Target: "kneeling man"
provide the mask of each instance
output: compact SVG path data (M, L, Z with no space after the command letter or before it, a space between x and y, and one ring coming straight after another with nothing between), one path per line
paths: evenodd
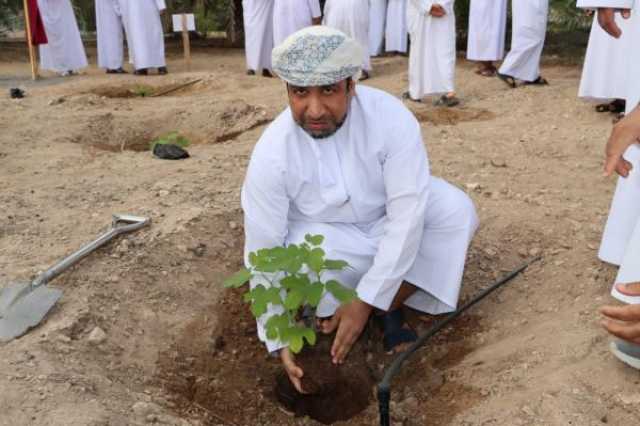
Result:
M322 26L312 26L295 33L273 50L273 70L286 84L289 106L266 130L254 149L242 191L242 205L245 216L245 254L264 248L303 242L305 234L322 234L328 258L346 260L351 267L330 277L328 270L322 279L335 279L356 290L358 299L342 306L328 293L317 307L317 316L322 318L322 332L337 331L330 355L335 364L342 363L374 310L383 312L385 346L390 350L399 344L416 339L414 334L403 327L402 304L433 315L456 310L467 250L478 224L474 206L466 194L443 180L430 176L429 164L418 121L399 99L377 89L356 85L362 63L362 47L340 31ZM271 311L258 319L258 335L270 351L278 351L290 379L299 391L302 374L291 353L281 342L267 339L263 326ZM256 276L251 284L270 285Z

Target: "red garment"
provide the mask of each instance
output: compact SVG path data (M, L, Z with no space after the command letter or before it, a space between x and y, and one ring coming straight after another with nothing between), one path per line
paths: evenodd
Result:
M43 22L38 7L37 0L27 0L27 5L29 13L29 20L31 32L32 45L47 44L48 42Z

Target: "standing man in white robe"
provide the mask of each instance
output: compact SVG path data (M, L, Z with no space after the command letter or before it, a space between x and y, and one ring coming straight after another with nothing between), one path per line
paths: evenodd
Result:
M476 73L483 76L492 77L496 75L497 70L494 64L495 61L500 61L504 58L507 12L507 0L471 0L470 4L467 53L467 60L479 62L479 67Z
M387 9L387 0L370 0L369 37L369 53L372 57L381 55L384 49L385 26Z
M637 45L640 35L640 9L637 0L578 0L578 7L597 8L597 17L602 28L614 37L620 38L623 32L616 23L617 15L621 11L622 17L629 20L627 24L627 33L624 37L624 49L627 56L626 104L627 118L616 125L610 139L619 139L625 149L619 151L615 163L617 172L621 175L617 184L598 255L601 260L617 265L624 265L624 259L633 259L635 266L640 256L640 244L633 244L632 238L640 233L640 146L637 142L638 134L626 131L639 121L640 117L631 118L632 111L637 110L640 99L640 63L640 50ZM624 362L633 365L632 360L640 364L640 347L636 345L622 345L615 342L612 348L614 354ZM622 299L615 283L612 293ZM616 133L622 133L625 137L619 137ZM608 174L613 169L607 169Z
M607 34L599 25L597 16L594 17L586 54L578 96L589 101L608 102L596 106L596 112L624 113L625 109L625 102L627 82L627 57L628 53L625 48L628 26L628 21L619 17L615 21L622 31L621 37L617 39Z
M546 36L549 0L517 0L512 2L512 36L511 49L501 66L498 72L497 76L512 88L516 88L519 82L526 85L545 85L549 83L540 75L540 61Z
M47 37L49 43L39 45L40 63L41 68L59 73L63 76L71 75L78 70L89 66L74 12L70 0L38 0L38 5Z
M419 102L425 95L442 95L435 105L451 107L460 104L455 94L456 33L455 23L454 0L409 0L407 12L407 21L411 44L409 60L409 90L403 97Z
M164 36L164 32L160 15L166 8L165 0L118 0L120 5L131 57L135 70L134 75L148 75L149 68L157 68L158 74L163 75L168 73L166 65Z
M275 0L273 18L274 45L278 45L284 41L288 36L308 26L321 24L322 16L319 0Z
M271 52L273 48L274 38L273 26L274 20L274 0L242 0L245 41L245 50L247 66L247 75L254 75L258 72L262 72L262 75L266 77L272 77L271 71Z
M343 32L354 39L364 48L362 62L362 74L361 81L370 77L371 65L369 50L369 0L327 0L324 11L324 25L337 29Z
M96 22L98 57L98 66L106 70L106 74L122 74L127 72L123 69L124 56L124 32L122 14L118 0L95 0Z
M607 306L602 309L602 313L609 318L602 323L608 331L621 340L612 341L611 348L614 354L622 361L640 370L640 223L638 219L629 236L612 291L612 297L630 305L622 307ZM616 172L623 178L629 179L634 170L632 165L622 155L632 146L637 147L640 139L640 107L638 107L615 126L607 145L605 164L605 174L610 175ZM636 185L640 188L637 175L634 179Z
M407 10L407 0L388 0L385 35L385 51L388 52L402 53L403 54L407 52L408 40L408 34L406 18Z
M384 349L395 351L401 345L416 339L416 335L406 328L402 305L433 314L455 311L458 301L467 250L478 224L474 205L465 193L441 179L431 176L419 124L411 112L396 98L377 89L356 85L354 79L360 71L362 48L356 41L329 27L313 26L296 33L273 51L274 72L286 82L289 105L265 131L253 151L242 191L242 203L245 221L245 260L250 253L261 249L302 243L306 234L324 235L323 247L329 258L345 260L351 267L342 271L325 271L322 279L334 279L356 290L357 298L342 306L328 293L315 310L324 333L336 332L330 355L334 364L341 364L360 335L374 309L380 310L384 328ZM271 352L279 351L283 365L293 384L300 392L302 372L287 345L278 339L268 339L264 326L271 315L281 313L270 304L267 313L257 319L259 337ZM272 286L263 276L255 276L250 285Z

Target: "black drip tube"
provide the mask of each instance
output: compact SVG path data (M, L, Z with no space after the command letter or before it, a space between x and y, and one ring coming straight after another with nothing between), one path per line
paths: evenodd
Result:
M391 396L390 388L392 379L398 372L403 364L416 350L422 346L432 337L467 310L482 300L494 291L510 281L522 272L533 263L541 259L541 257L537 257L528 261L489 287L484 290L457 310L446 317L437 323L430 329L422 335L405 351L398 356L394 360L385 372L382 381L378 384L377 393L379 407L380 423L381 426L390 426L390 408L389 408Z

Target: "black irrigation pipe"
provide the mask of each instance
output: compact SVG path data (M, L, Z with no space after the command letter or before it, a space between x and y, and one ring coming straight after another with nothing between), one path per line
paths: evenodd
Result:
M494 291L510 281L522 272L533 263L541 259L539 256L528 261L486 289L481 292L471 300L436 324L424 334L420 336L408 349L395 358L384 374L382 381L378 385L377 393L379 406L380 426L390 426L390 411L389 407L391 396L390 388L392 379L399 371L402 365L416 350L422 346L432 337L467 310L482 300Z

